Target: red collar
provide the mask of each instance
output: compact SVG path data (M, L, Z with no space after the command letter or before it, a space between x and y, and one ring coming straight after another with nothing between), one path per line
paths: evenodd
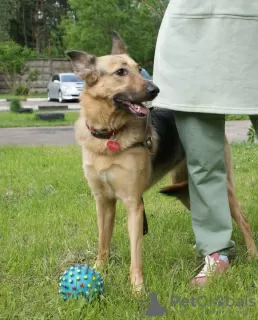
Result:
M87 128L88 128L92 135L93 136L100 139L110 139L113 135L113 137L125 127L123 126L117 130L113 130L109 131L104 129L105 130L98 130L93 127L89 127L87 123L86 124Z

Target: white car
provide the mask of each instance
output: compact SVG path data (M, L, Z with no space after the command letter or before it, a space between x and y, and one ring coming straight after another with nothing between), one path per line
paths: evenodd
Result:
M66 100L78 100L80 94L83 89L85 82L79 78L73 73L59 73L52 76L48 84L47 90L48 96L48 101L55 100L59 100L57 101L62 102Z

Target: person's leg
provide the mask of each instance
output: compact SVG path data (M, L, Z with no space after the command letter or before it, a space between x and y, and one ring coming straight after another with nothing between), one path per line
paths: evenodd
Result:
M196 240L196 247L198 255L206 256L218 251L222 254L227 255L227 248L234 247L234 242L231 240L232 226L227 190L227 178L226 174L224 152L225 130L225 116L221 115L179 112L175 112L175 117L179 135L186 153L189 179L189 185L190 203L192 219L192 225Z
M250 121L251 119L252 125L253 125L256 132L257 140L258 138L258 115L249 115Z

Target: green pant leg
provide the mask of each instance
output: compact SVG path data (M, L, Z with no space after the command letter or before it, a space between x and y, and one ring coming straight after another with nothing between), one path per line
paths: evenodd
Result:
M221 115L179 112L175 112L175 117L179 135L185 150L186 154L189 178L189 187L192 225L196 240L196 247L198 255L203 256L218 251L227 254L227 249L234 246L234 242L231 241L232 225L227 192L225 161L224 154L225 120L225 116Z
M256 135L258 139L258 115L249 115L249 117L253 125L256 132Z

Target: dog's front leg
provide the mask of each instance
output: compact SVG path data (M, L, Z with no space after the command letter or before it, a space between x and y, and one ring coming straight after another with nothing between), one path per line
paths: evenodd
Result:
M98 224L98 231L99 235L98 242L98 254L96 262L94 266L97 269L101 268L108 260L110 248L111 239L114 225L115 212L116 200L104 198L100 196L101 197L96 197L97 218Z
M130 241L131 260L130 271L130 278L134 293L135 292L139 292L142 288L143 282L142 259L142 243L143 233L142 229L143 223L143 212L144 208L143 203L141 198L137 199L133 198L128 198L123 201L128 213L128 229Z

